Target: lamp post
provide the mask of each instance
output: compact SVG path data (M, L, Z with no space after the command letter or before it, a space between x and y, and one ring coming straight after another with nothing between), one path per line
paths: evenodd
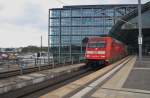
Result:
M139 33L138 37L139 51L139 61L141 61L142 57L142 45L143 41L142 36L142 26L141 13L141 0L138 0L138 19Z

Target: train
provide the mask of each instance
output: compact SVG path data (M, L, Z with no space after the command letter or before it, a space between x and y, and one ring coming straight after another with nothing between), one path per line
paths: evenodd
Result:
M87 66L88 65L93 68L97 68L102 66L103 65L108 65L128 55L127 47L128 46L123 43L119 41L112 37L90 37L87 42L86 46L85 57Z

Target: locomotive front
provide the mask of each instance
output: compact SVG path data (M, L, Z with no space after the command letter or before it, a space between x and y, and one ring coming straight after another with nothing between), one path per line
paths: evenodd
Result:
M94 63L96 66L104 64L104 62L106 58L106 40L102 38L90 38L87 44L86 49L85 57L87 61L87 64L92 64L92 67Z

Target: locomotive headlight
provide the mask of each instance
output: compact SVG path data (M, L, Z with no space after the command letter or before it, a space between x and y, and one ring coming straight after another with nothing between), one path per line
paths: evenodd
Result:
M85 53L89 54L93 54L95 52L91 51L88 51Z
M105 51L99 51L96 53L101 54L105 54Z
M100 56L104 58L106 56Z
M105 54L105 51L87 51L86 54Z
M87 58L91 56L87 54L86 56Z

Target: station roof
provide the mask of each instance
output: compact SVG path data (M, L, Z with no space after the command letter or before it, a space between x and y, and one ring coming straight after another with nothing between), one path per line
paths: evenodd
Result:
M138 9L135 9L135 10L128 14L122 17L120 20L124 20L122 21L117 21L117 22L111 29L109 33L111 35L116 35L121 28L124 23L125 25L125 23L124 21L128 21L129 21L134 18L138 16ZM142 13L143 13L150 10L150 2L147 3L143 5L142 6Z

